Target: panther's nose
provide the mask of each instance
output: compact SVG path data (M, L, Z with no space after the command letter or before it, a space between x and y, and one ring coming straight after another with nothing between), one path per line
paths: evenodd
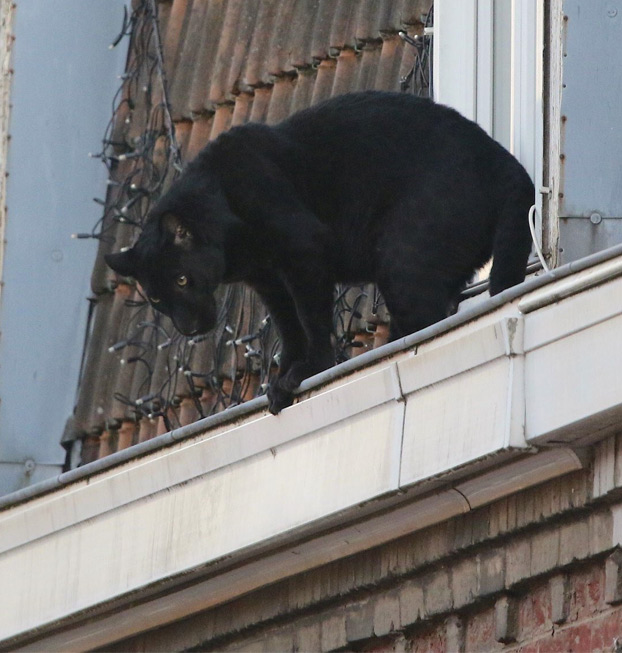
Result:
M204 332L196 322L189 324L180 324L177 320L172 320L177 330L183 335L187 337L193 337L200 334Z

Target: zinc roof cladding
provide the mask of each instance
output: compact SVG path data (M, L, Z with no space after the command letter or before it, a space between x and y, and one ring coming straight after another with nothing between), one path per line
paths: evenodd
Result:
M171 0L158 2L159 28L170 110L183 161L191 160L207 142L232 126L250 121L276 123L294 112L337 94L372 88L399 91L400 80L412 67L416 52L397 35L401 29L412 35L422 32L422 18L430 8L432 0L304 0ZM226 344L246 334L261 333L265 311L250 289L235 284L218 290L222 316L213 333L190 350L182 337L173 335L174 347L167 344L175 330L165 316L158 316L157 326L150 306L132 306L142 301L136 288L119 282L103 261L103 254L130 244L135 236L134 226L112 219L123 181L134 173L132 160L120 158L110 170L106 235L115 237L102 239L92 276L95 310L74 420L74 436L83 439L82 463L163 432L171 425L186 424L236 401L252 398L264 381L245 357L244 345ZM150 109L163 100L156 68L152 64L123 86L109 140L118 155L140 142L148 132L162 128L166 116ZM340 297L342 313L336 318L360 346L349 351L352 356L386 340L386 317L373 289L351 288ZM135 399L154 396L150 409L155 416L162 412L157 404L167 383L167 421L162 415L150 420L144 404L138 407ZM154 171L167 175L166 137L160 137L153 154ZM150 46L134 33L128 58L128 70ZM259 342L269 354L276 352L274 330ZM376 335L365 330L369 323L380 323ZM139 198L139 208L149 198Z

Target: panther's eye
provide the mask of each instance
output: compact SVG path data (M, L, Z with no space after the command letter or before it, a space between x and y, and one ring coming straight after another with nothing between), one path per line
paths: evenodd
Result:
M185 275L181 275L176 278L176 282L178 286L183 287L187 285L188 283L188 279Z
M155 297L149 297L149 299L150 303L154 304L158 304L160 301L160 299Z

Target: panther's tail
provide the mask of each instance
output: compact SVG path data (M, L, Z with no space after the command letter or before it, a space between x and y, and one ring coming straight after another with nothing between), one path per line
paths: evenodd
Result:
M535 200L534 186L526 172L521 168L519 178L514 179L499 218L493 244L493 264L490 276L490 294L493 295L521 282L525 279L527 261L530 253L532 243L528 219L529 211Z

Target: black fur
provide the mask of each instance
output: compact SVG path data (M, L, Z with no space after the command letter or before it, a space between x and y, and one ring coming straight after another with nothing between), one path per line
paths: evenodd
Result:
M523 280L530 245L527 215L534 198L534 187L522 165L480 128L451 109L420 98L397 94L369 92L339 96L299 113L275 126L252 124L234 128L206 146L154 208L134 248L105 258L119 274L136 277L160 311L170 316L178 329L187 336L212 329L217 314L212 291L222 282L244 281L257 291L265 303L283 339L279 377L269 390L270 410L275 414L292 402L293 392L303 379L334 364L331 336L334 282L377 282L391 314L391 338L407 335L447 316L473 272L495 254L489 287L493 295Z

